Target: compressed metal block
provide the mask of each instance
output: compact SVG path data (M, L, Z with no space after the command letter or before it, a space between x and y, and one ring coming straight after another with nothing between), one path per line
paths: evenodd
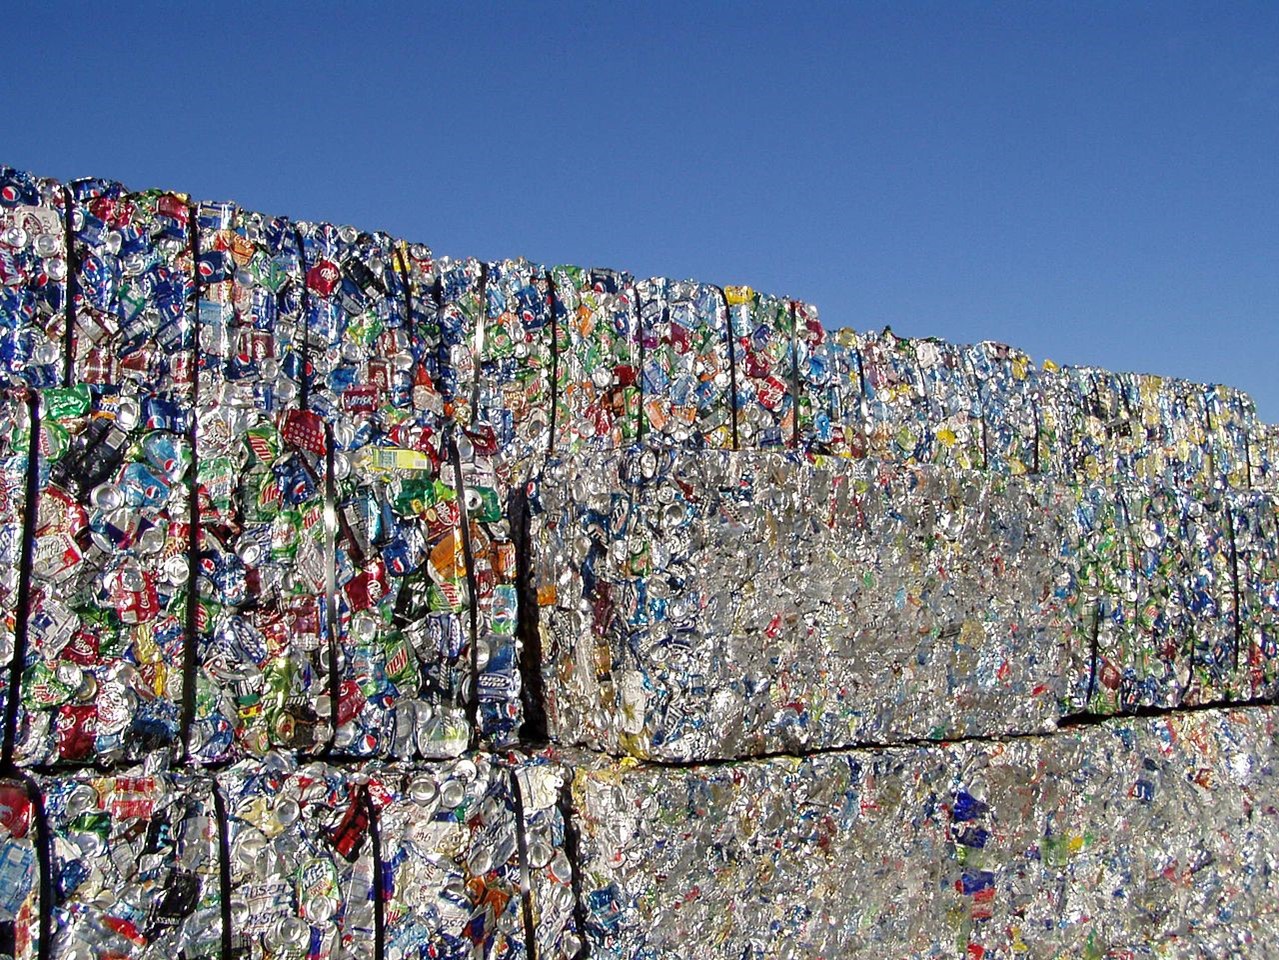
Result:
M588 945L594 957L989 957L1265 955L1277 948L1275 840L1279 827L1279 785L1273 759L1279 728L1275 709L1248 709L1118 721L1038 737L678 767L595 761L578 770L573 789Z
M557 405L553 415L555 424L554 449L565 453L587 448L615 448L634 439L639 428L640 378L640 305L636 282L628 273L558 265L552 272L557 345Z
M1064 711L1069 682L1089 648L1071 627L1076 543L1074 502L1063 488L936 468L900 468L874 462L804 461L780 455L643 451L571 459L551 466L536 487L535 575L542 613L542 669L551 737L615 752L674 760L703 759L874 742L1049 728Z
M650 443L676 446L730 448L733 436L733 406L727 303L719 288L695 282L653 278L636 284L641 316L641 417L637 433Z
M176 956L207 959L220 956L222 941L222 896L218 852L219 828L211 778L195 774L152 774L141 768L108 776L89 774L42 780L41 785L52 841L53 932L51 957L114 960L118 958Z
M16 756L26 764L136 763L155 751L175 753L179 750L190 562L191 483L190 402L181 392L151 392L101 383L48 389L39 394L38 496L33 506L34 558L28 609L14 612L26 620L28 632L16 736Z
M66 239L74 226L69 191L56 181L0 165L0 380L5 387L24 385L40 388L62 384L65 374L67 317L66 313L70 270Z

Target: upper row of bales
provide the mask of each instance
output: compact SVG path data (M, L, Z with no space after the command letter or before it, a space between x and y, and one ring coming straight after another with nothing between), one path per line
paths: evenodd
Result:
M99 402L197 411L215 421L218 407L251 407L278 419L293 409L315 413L338 449L413 448L440 460L443 434L454 424L509 463L639 442L723 449L779 449L1020 474L1048 474L1076 482L1142 481L1204 490L1269 486L1277 454L1275 430L1259 422L1249 396L1236 389L1150 375L1035 363L1018 349L988 341L972 345L824 327L813 305L747 288L659 278L639 279L615 270L434 257L428 247L353 228L290 220L163 191L131 192L118 183L88 178L66 184L3 167L0 177L0 375L10 386L42 389L86 386Z

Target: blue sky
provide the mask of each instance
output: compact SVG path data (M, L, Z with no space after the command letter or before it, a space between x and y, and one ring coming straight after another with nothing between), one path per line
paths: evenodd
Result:
M373 227L428 243L439 253L568 262L752 286L816 302L826 323L964 340L1000 339L1051 359L1230 383L1252 391L1264 418L1279 421L1279 386L1272 375L1279 350L1279 4L511 4L285 4L261 2L206 4L8 4L0 91L7 108L0 161L56 177L106 175L138 188L162 186L274 213Z

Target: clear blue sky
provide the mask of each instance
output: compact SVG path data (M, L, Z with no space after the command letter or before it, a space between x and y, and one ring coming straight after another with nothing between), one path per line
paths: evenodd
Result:
M0 161L61 178L101 174L140 188L159 185L274 213L373 227L428 243L439 253L569 262L751 286L816 302L828 326L891 327L901 334L1005 340L1042 357L1231 383L1251 390L1265 419L1279 420L1275 359L1279 352L1279 4L598 4L283 4L259 3L8 4L0 87L6 111Z

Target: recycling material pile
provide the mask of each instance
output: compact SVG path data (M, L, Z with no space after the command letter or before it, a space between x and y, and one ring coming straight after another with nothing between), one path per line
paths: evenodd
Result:
M37 958L292 958L1008 956L1253 956L1275 948L1279 657L1279 430L1260 422L1245 393L1166 378L1033 363L1015 348L824 329L814 306L748 289L574 267L436 257L423 244L88 178L65 184L0 167L0 714L0 955Z

